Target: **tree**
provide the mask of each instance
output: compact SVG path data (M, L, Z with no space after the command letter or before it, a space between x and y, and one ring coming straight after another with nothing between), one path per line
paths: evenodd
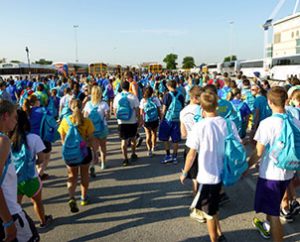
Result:
M194 58L190 56L185 56L187 57L184 57L182 64L183 65L182 68L185 69L189 69L195 67Z
M233 55L225 57L223 62L227 62L232 61L238 60L237 59L236 55Z
M167 55L166 56L163 60L163 62L167 63L166 64L166 68L171 70L176 69L176 67L178 63L176 63L176 61L178 57L176 54L171 53Z
M54 62L49 60L44 59L40 59L40 60L35 62L35 64L46 65L50 65Z

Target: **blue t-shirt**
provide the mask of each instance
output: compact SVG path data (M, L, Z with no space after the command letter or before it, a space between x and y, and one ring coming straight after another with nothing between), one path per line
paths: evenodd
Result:
M218 90L218 94L219 98L224 99L228 98L227 97L227 95L231 90L231 88L227 86L224 86L224 87Z
M31 128L30 133L34 133L35 134L40 135L40 129L41 123L43 116L43 108L41 107L33 107L31 110L29 121L30 121Z
M163 98L163 105L167 106L166 107L166 109L167 111L172 101L172 96L168 93L166 93ZM184 106L184 99L183 95L180 95L182 93L180 93L178 99L181 102L182 106L183 108ZM172 93L175 95L173 96L177 95L178 92L176 91Z
M218 106L217 111L218 115L224 118L228 118L232 112L233 108L233 105L228 101L223 99L219 99L218 102Z
M272 115L272 112L268 104L267 99L265 96L258 95L260 96L256 96L254 103L254 110L258 109L259 111L259 122ZM255 116L255 111L254 114ZM254 118L255 120L255 117Z
M17 93L17 89L15 85L9 85L6 89L6 90L9 94L11 98L12 101L15 102L17 101L17 99L15 94Z
M246 103L241 100L235 99L234 99L230 102L234 105L235 109L240 111L242 119L243 119L252 113L249 107Z
M249 107L252 112L253 112L254 108L254 104L255 98L252 94L250 89L242 89L241 93L242 95L243 100L245 100L245 101Z

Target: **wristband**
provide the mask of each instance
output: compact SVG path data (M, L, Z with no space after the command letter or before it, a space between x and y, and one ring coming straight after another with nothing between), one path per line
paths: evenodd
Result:
M2 225L4 229L9 227L13 225L14 224L14 220L12 219L7 222L5 223L2 223Z
M182 171L182 176L187 177L188 173L183 170Z

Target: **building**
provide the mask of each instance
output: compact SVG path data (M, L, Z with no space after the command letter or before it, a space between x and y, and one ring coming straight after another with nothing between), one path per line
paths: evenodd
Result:
M300 13L296 13L296 14L288 16L273 23L273 41L272 46L267 46L267 53L268 57L273 57L273 58L293 55L300 54Z

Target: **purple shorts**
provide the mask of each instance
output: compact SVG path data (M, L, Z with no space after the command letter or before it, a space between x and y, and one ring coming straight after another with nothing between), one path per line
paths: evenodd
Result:
M273 216L279 216L280 214L280 207L282 199L284 195L285 191L289 184L290 180L282 181L269 180L261 178L258 178L256 189L255 200L254 210L258 213L262 213Z

